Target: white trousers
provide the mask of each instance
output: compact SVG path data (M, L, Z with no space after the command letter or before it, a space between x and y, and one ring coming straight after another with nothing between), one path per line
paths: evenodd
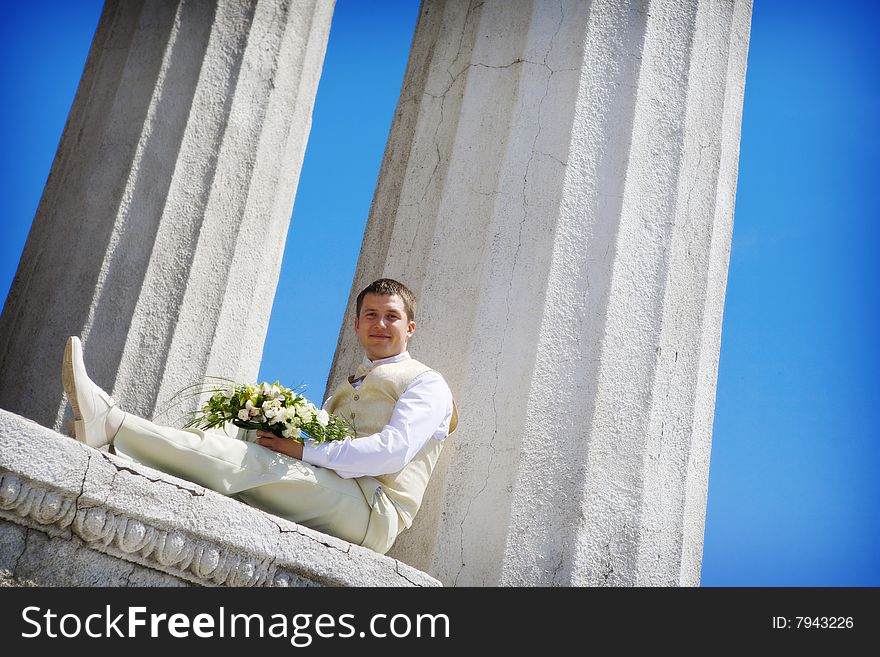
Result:
M372 478L344 479L331 470L311 465L261 446L227 435L221 430L176 429L162 426L128 413L113 441L116 454L193 482L294 522L382 553L387 552L397 535L398 523L395 517L390 524L378 508L386 505L367 498L367 491L374 491Z

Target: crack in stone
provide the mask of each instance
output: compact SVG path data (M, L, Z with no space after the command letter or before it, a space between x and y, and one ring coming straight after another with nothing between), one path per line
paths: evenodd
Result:
M28 543L30 535L32 530L28 528L25 528L25 536L23 548L16 558L11 572L13 577L17 577L17 572L20 561L24 556L27 551Z
M565 162L550 154L539 150L535 150L535 153L542 155L556 162L565 168L567 166L567 162Z
M396 560L395 561L396 573L401 577L412 584L413 586L422 587L422 585L412 580L405 575L400 569L400 562Z
M454 85L460 76L471 68L479 67L493 69L506 69L519 64L527 63L540 66L540 65L547 66L545 64L517 58L513 62L503 65L492 65L481 63L470 63L464 67L454 75L447 69L447 73L450 77L450 81L446 88L439 95L424 91L423 94L442 101ZM441 123L442 121L442 104L441 106Z
M471 13L483 6L484 2L480 2L479 4L469 6L465 16L459 38L459 42L455 56L450 64L446 69L447 74L454 79L449 69L458 60L461 55L464 39L467 32L467 27L470 21Z
M548 69L552 73L563 71L569 71L580 70L576 68L570 68L554 70L547 65L546 62L536 62L525 59L518 58L507 64L499 65L492 65L479 62L468 64L455 74L453 75L448 67L446 73L450 76L450 81L447 86L439 95L424 91L423 94L435 99L443 100L461 75L470 69L478 67L500 70L509 68L518 64L531 64L537 66L542 66Z
M277 555L273 554L270 559L266 565L266 582L274 584L275 578L275 574L277 571Z
M323 545L328 548L336 550L345 554L350 555L350 551L351 543L344 549L321 540L317 537L311 536L300 531L298 526L295 526L295 529L286 529L280 526L277 522L272 519L269 520L278 528L280 534L290 533L299 535Z
M700 173L700 166L702 161L703 153L705 149L711 148L711 144L699 144L698 160L694 168L694 172L693 181L688 192L688 196L686 204L688 220L690 220L691 212L691 201L692 195L698 184Z
M470 64L467 68L480 67L494 69L504 69L509 68L517 64L524 63L535 63L519 58L517 58L508 64L500 65L491 65L479 62Z
M547 64L547 59L553 50L553 43L561 30L565 17L564 6L562 0L560 0L559 4L560 18L553 35L550 40L549 46L543 60L544 65L553 72Z
M92 454L88 452L87 456L88 458L85 470L84 470L80 491L74 500L74 505L75 513L79 511L79 506L78 502L84 493L85 484L91 464Z
M131 587L131 577L134 573L136 568L135 564L131 564L131 568L127 574L125 576L125 583L124 585L126 588Z
M116 463L108 456L102 452L98 452L104 459L116 469L111 482L111 488L119 472L127 472L136 476L143 478L152 483L168 485L189 493L193 497L201 497L205 496L205 490L194 490L167 480L160 478L151 478L142 473L135 470L129 467L120 465Z

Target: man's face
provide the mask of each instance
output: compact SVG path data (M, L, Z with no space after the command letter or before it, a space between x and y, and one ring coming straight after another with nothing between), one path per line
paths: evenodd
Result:
M399 295L382 295L367 293L363 299L361 309L354 326L358 341L371 361L398 355L406 350L408 341L415 329L415 322L408 319L403 301Z

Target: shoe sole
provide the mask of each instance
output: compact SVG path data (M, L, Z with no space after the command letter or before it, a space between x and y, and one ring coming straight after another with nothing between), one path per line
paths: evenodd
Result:
M75 337L70 337L67 342L64 350L62 374L62 383L73 411L75 421L81 421L82 417L78 403L74 376L73 371L73 354Z

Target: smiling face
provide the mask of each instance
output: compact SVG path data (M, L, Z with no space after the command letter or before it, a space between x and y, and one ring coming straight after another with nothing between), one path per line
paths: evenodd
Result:
M408 342L414 331L416 324L408 318L403 301L399 295L381 295L367 292L363 299L360 312L355 321L354 326L358 341L371 361L398 355L406 350Z

